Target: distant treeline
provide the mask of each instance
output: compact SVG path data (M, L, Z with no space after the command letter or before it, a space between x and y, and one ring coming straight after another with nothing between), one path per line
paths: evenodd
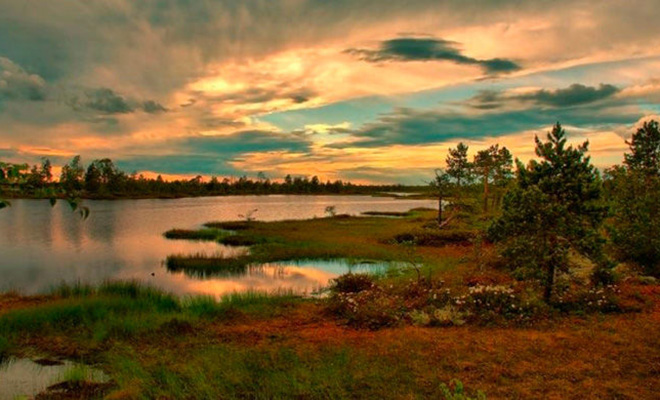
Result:
M130 174L120 170L109 158L95 160L86 167L82 164L80 156L76 156L63 167L59 179L54 179L51 162L45 158L40 165L35 165L8 163L0 161L0 197L11 198L25 197L30 198L76 197L87 198L137 198L154 197L163 198L197 196L235 195L252 194L376 194L386 192L412 192L427 191L427 186L379 185L359 185L339 180L322 182L317 176L308 177L287 175L283 181L273 181L261 172L254 178L243 176L239 178L222 178L212 177L209 181L200 176L187 180L178 180L166 181L159 175L156 179L146 177L135 172Z

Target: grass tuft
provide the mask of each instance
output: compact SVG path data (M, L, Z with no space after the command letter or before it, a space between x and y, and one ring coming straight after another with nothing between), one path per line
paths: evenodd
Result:
M210 256L203 253L188 255L176 255L168 256L166 260L166 266L169 272L177 272L182 271L187 274L194 277L217 276L229 276L246 273L248 266L252 261L252 257L248 255L233 257Z
M246 221L228 221L226 222L210 222L203 225L209 228L220 229L228 231L237 231L246 230L251 227L251 223Z
M172 229L164 233L164 236L169 239L183 239L190 240L213 241L219 240L229 234L228 232L218 229L204 229L196 230L176 229Z

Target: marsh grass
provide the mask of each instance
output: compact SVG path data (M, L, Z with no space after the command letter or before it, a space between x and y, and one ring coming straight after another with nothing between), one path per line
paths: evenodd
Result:
M220 229L206 228L204 229L195 230L177 229L172 229L164 233L164 236L169 239L183 239L190 240L211 241L215 241L220 240L229 235L230 233Z
M0 336L0 365L4 362L8 355L9 349L10 351L10 346L9 342L7 338L1 335Z
M412 360L399 360L395 362L391 357L369 354L358 349L339 346L327 347L305 352L288 346L277 346L258 348L219 343L187 353L184 365L171 351L141 359L133 357L133 349L128 347L110 359L108 366L119 387L117 393L124 395L131 394L136 398L220 398L283 399L299 398L312 399L375 398L391 398L395 392L399 398L442 398L443 382L437 374L428 374L422 382L419 378L418 371L411 367Z
M405 212L385 211L367 211L362 213L363 215L372 216L396 217L404 217L411 216L412 212L409 211Z
M251 223L246 221L229 221L227 222L211 222L203 224L208 228L219 229L229 231L239 231L248 229L251 227Z
M253 257L249 255L243 255L235 257L224 257L220 255L208 255L204 253L198 253L190 255L172 255L167 257L165 264L169 272L183 272L190 276L201 277L212 275L215 276L229 276L245 274L249 265L253 262Z
M224 237L220 241L226 244L243 245L250 245L255 257L254 262L268 262L307 258L313 259L330 258L350 258L388 261L400 259L400 249L391 245L395 236L413 231L418 232L425 222L434 221L435 211L426 209L416 209L403 213L391 213L369 212L365 214L406 216L403 218L384 219L372 216L364 217L342 217L338 216L300 221L296 220L265 222L256 221L212 222L204 225L208 227L240 232ZM458 238L447 238L446 242L456 241ZM460 236L468 235L462 231ZM441 234L451 235L445 232Z
M250 245L250 253L233 257L225 257L201 254L176 254L167 258L166 265L169 271L176 272L182 271L191 276L199 277L244 274L250 265L297 260L328 260L339 259L370 260L388 262L394 262L406 259L406 249L398 243L397 238L405 237L407 233L413 232L416 239L421 231L438 240L423 240L422 245L453 244L465 240L470 232L449 230L434 236L422 229L422 224L435 219L435 211L426 209L417 209L407 212L405 218L351 217L338 216L300 221L295 220L289 221L260 222L258 221L214 222L205 225L218 229L231 229L235 232L221 239L221 243L231 245ZM446 269L447 259L421 253L419 262L425 265L425 271ZM392 277L402 275L391 270L388 275Z
M93 380L93 374L91 368L83 364L75 364L61 375L59 379L60 381L72 383L81 383Z
M219 239L219 243L229 246L252 246L261 243L265 242L265 240L261 238L239 234L234 234L228 235Z
M0 316L0 357L9 353L16 344L23 340L63 335L84 347L97 347L111 339L126 339L174 327L193 326L211 318L230 318L249 315L257 317L274 315L283 307L301 300L290 292L228 294L217 300L210 297L180 297L134 282L109 282L96 287L81 285L62 285L54 289L52 301L33 307L10 311Z

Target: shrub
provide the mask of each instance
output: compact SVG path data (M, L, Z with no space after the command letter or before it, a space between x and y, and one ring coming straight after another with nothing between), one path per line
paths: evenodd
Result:
M423 311L415 310L413 310L413 311L409 313L409 317L414 325L424 326L428 326L431 322L431 318L429 314Z
M477 322L483 323L496 322L503 319L511 320L526 321L534 318L543 314L547 307L543 303L534 298L523 300L523 297L511 288L503 286L483 285L478 285L470 288L468 294L455 298L453 302L457 310L467 313L471 318Z
M341 293L356 293L373 288L375 286L374 279L371 275L365 274L359 274L349 273L339 276L338 278L334 279L330 288L332 292Z
M331 296L329 303L329 310L339 316L346 319L349 325L359 328L367 328L373 330L397 325L403 320L405 307L402 300L399 296L395 296L388 293L376 284L367 289L359 285L348 289L354 290L359 289L358 291L336 292Z
M607 285L600 287L594 287L587 289L569 291L558 295L553 305L563 312L581 313L594 312L616 312L620 310L618 294L621 293L617 285Z
M432 306L428 307L424 310L414 310L408 313L408 317L414 325L425 326L460 326L466 323L467 313L460 311L450 305L448 305L441 308L436 308Z
M637 278L638 282L643 285L654 285L658 283L658 279L652 276L641 276Z
M443 307L451 302L451 291L443 287L444 281L429 281L424 279L411 281L407 284L393 289L394 292L400 295L408 309L421 309L429 306L438 307Z
M468 316L467 312L462 312L454 307L450 306L446 306L442 308L435 309L432 314L432 324L440 326L447 326L452 325L459 326L465 324Z

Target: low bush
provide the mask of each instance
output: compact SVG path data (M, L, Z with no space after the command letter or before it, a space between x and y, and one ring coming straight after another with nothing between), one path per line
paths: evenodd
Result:
M509 287L498 285L478 285L469 288L467 294L457 297L453 300L453 304L458 311L466 313L471 321L479 323L488 323L501 322L505 320L512 320L520 322L529 321L547 315L548 311L548 307L539 299L530 295L524 296L513 289Z
M619 296L621 292L617 285L607 285L601 287L581 288L573 289L557 295L553 303L553 306L563 312L580 314L584 313L599 312L616 312L621 311Z
M440 308L436 308L432 306L428 307L423 310L412 310L407 316L414 325L423 326L460 326L466 323L467 321L468 314L460 311L455 307L448 305Z
M368 274L363 274L347 273L334 279L329 290L336 293L355 293L370 289L375 286L374 277Z
M369 289L361 290L357 292L337 292L330 299L329 309L335 314L345 319L349 325L359 328L365 328L373 330L397 325L403 321L405 314L405 308L402 299L398 296L394 296L388 293L379 286L376 285Z

